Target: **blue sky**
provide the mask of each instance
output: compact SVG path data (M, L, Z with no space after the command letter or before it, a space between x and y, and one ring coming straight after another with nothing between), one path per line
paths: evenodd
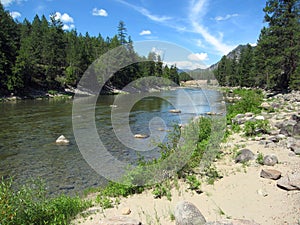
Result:
M258 38L260 31L263 26L263 20L264 14L262 10L265 5L265 1L261 0L176 0L169 1L157 0L41 0L0 0L1 2L16 20L21 21L25 18L32 20L36 14L48 17L52 13L57 13L57 15L64 23L64 29L75 29L79 32L84 34L87 32L94 36L100 34L104 37L108 36L111 37L117 33L117 27L120 20L124 21L129 34L134 42L147 40L158 41L167 41L183 47L193 53L188 56L189 61L193 60L193 66L189 68L195 68L202 63L208 66L219 61L222 56L230 51L240 44L255 44ZM190 62L184 61L178 63L183 67Z

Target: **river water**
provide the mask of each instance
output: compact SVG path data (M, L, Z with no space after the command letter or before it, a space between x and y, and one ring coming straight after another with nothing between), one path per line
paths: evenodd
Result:
M47 99L43 100L26 100L15 102L0 103L0 176L13 177L18 184L22 184L31 179L42 178L46 183L47 190L50 195L61 193L72 194L80 193L87 188L103 185L107 181L95 172L84 159L76 144L72 123L72 99L62 100ZM221 103L222 95L218 92L213 90L189 89L178 89L171 91L164 91L156 93L156 97L151 97L142 98L131 108L129 116L129 125L132 133L149 134L149 120L159 117L164 121L164 125L157 123L157 129L165 136L175 123L185 124L193 117L211 111L225 111ZM111 121L111 116L117 96L99 96L95 110L95 120L99 136L106 147L112 155L122 161L134 164L141 155L148 159L160 156L157 148L153 150L139 153L123 145L115 136ZM56 145L55 140L62 134L70 140L70 145ZM183 91L191 97L193 105L185 100ZM181 109L181 114L170 113L169 110L174 108ZM125 98L139 98L130 94ZM124 124L128 119L124 118Z

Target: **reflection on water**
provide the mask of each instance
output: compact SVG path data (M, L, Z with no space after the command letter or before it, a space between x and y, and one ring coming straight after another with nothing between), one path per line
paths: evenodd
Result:
M41 178L45 180L50 194L57 193L66 193L70 194L79 193L84 189L103 184L105 180L92 170L90 166L86 163L77 147L73 133L72 122L72 100L55 100L26 100L15 103L0 103L0 122L1 126L0 137L0 176L13 176L18 183L23 183L30 178ZM172 91L159 92L156 97L147 97L136 102L130 111L129 118L130 129L132 133L150 134L149 123L151 128L161 131L163 139L167 137L167 130L171 129L174 123L187 123L189 119L196 115L212 111L223 110L214 107L213 103L221 101L221 95L215 91L206 91L204 96L203 91L195 89L185 89L189 94L189 100L185 99L181 89ZM115 135L115 131L112 127L111 112L115 109L121 124L125 115L120 107L115 108L111 107L115 102L116 96L99 96L95 111L95 120L99 137L111 154L119 160L135 164L140 154L147 159L159 156L158 148L147 152L133 150L123 145ZM54 141L62 134L67 137L71 144L67 146L57 146ZM169 109L180 108L182 114L170 114ZM126 95L126 99L137 96ZM192 99L193 105L188 104ZM176 101L176 105L169 104Z

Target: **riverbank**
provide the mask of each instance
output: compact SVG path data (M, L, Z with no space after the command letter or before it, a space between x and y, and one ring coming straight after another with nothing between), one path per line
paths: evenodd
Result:
M299 180L300 162L299 141L300 131L299 127L300 97L300 92L293 92L285 95L279 94L263 99L260 105L260 112L239 114L232 117L233 123L228 124L228 133L230 133L225 142L221 144L220 149L222 153L220 158L213 163L221 178L214 181L213 185L207 183L205 179L200 180L201 184L200 190L191 190L190 185L182 180L178 180L177 185L170 187L171 199L164 195L160 198L154 198L153 190L147 190L142 193L119 198L118 203L114 208L105 209L96 204L87 211L92 214L84 218L78 218L72 223L85 225L102 224L121 224L116 222L108 222L121 218L126 221L136 221L128 224L158 224L171 225L175 224L175 208L180 201L185 200L195 205L207 221L218 221L226 219L244 219L264 225L271 224L299 224L300 204ZM262 170L272 173L280 173L281 179L275 180L261 177ZM250 150L253 154L248 160L240 160L244 149ZM278 159L274 165L269 163L269 157ZM232 101L240 101L239 96L229 96ZM98 194L92 194L87 198L95 200ZM228 94L234 93L234 90L226 90ZM291 185L286 178L294 181Z

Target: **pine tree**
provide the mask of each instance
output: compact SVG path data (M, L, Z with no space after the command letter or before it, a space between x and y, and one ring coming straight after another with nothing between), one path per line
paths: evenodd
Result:
M265 15L265 20L268 24L268 26L262 30L255 55L257 64L256 65L256 72L258 76L264 76L263 80L267 88L275 89L279 90L286 91L291 84L294 89L299 80L299 74L296 73L299 62L300 41L299 37L300 27L299 4L299 0L268 0L264 9ZM265 58L265 61L261 60Z
M0 93L8 90L10 91L14 91L15 87L20 82L18 78L14 77L12 70L13 66L15 62L18 48L19 38L19 29L17 25L7 11L5 11L0 1Z
M124 22L122 21L120 21L118 27L118 40L119 40L121 45L123 45L127 43L126 36L127 38L127 30Z

